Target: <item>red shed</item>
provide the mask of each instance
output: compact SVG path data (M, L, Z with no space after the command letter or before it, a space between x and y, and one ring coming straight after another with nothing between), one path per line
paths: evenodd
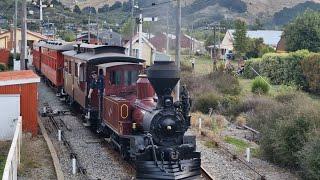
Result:
M20 113L22 117L22 121L23 131L30 132L34 135L36 135L38 131L38 127L37 120L38 115L37 111L38 107L38 85L36 84L40 82L40 77L36 75L33 71L29 70L25 70L23 71L16 71L0 72L0 95L7 94L15 94L20 95Z

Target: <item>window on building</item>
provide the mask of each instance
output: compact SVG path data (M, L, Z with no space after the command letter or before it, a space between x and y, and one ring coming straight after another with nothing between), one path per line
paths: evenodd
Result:
M110 74L110 81L112 85L120 85L121 81L121 71L112 71Z
M137 59L139 55L139 49L133 49L133 57L134 55Z

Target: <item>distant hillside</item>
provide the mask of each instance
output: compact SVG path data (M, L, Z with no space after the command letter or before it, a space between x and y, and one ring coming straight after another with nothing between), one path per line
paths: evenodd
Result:
M282 10L274 14L273 22L277 25L282 25L286 24L293 19L298 15L301 13L302 13L308 9L312 10L316 10L320 11L320 3L316 3L311 1L307 1L309 2L301 3L291 8L285 8Z
M64 5L68 7L72 7L76 5L77 4L81 9L85 7L91 6L97 8L99 8L106 4L111 5L118 1L119 2L126 2L129 0L60 0Z

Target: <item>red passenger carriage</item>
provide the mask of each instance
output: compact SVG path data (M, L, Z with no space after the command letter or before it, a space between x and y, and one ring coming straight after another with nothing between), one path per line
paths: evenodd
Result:
M63 85L63 73L64 61L64 57L62 54L62 52L70 50L74 48L72 43L63 42L57 41L40 41L36 46L33 57L34 57L34 63L33 63L36 69L40 71L46 78L50 83L53 86L57 88L59 92Z

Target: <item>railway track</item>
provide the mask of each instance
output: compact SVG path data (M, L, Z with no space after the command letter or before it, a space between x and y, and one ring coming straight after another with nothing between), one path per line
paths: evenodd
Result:
M219 141L214 139L215 138L211 138L210 141L212 141L215 145L220 151L221 152L226 155L231 157L233 159L231 160L237 161L255 174L261 179L259 180L266 180L266 176L258 170L251 164L249 163L245 160L239 157L238 154L232 152L220 142ZM202 131L201 134L201 135L206 136L206 132Z
M214 178L205 168L201 166L201 173L202 177L208 180L214 180Z
M115 155L116 152L108 146L103 143L103 139L96 136L87 128L82 125L82 120L67 106L58 99L53 91L42 82L39 89L39 112L43 111L43 107L48 106L51 112L49 116L40 118L48 132L49 136L53 143L57 151L57 152L65 179L75 180L82 179L88 180L109 179L130 179L134 177L134 173L124 161ZM72 158L76 158L77 168L77 172L74 176L72 173ZM58 140L58 134L57 130L61 130L61 141Z

